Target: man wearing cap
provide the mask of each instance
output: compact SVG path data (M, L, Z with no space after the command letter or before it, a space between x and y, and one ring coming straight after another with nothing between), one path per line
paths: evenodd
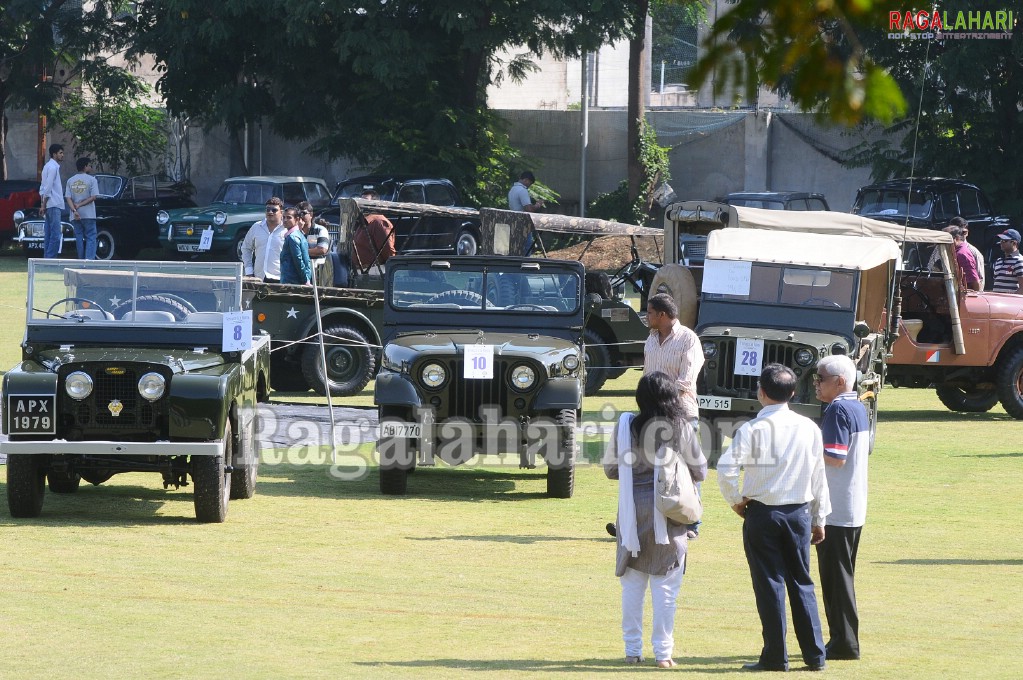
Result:
M993 264L994 283L993 292L1015 293L1019 294L1023 293L1023 256L1019 251L1019 247L1021 236L1018 230L1009 228L998 236L1003 255L995 260Z
M76 240L77 257L80 259L95 260L97 255L97 231L95 199L99 196L97 179L92 175L93 169L91 159L87 157L80 157L76 163L77 173L67 180L65 196L71 212L71 222L73 226Z
M543 201L538 199L534 201L530 195L528 189L535 181L535 175L529 170L521 172L517 182L513 185L508 195L509 209L514 211L539 212L545 207Z

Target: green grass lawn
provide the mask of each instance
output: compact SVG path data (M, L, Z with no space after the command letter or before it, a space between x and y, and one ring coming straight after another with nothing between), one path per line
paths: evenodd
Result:
M482 671L496 678L658 673L651 665L625 668L619 625L619 587L613 574L614 544L603 529L615 513L616 487L596 464L580 466L573 500L546 499L543 471L491 466L421 469L410 478L410 497L382 498L375 469L359 481L337 482L323 465L263 465L255 498L231 503L228 521L220 526L195 524L190 489L164 491L156 475L124 475L69 496L48 495L41 518L13 521L1 506L0 607L4 677L331 677L454 677ZM1017 628L1023 583L1020 500L1023 490L1023 429L1000 409L972 416L950 414L928 390L884 389L876 450L870 461L870 508L859 556L858 584L863 661L828 663L830 677L936 678L1020 677L1021 637ZM713 472L704 486L706 513L701 538L693 544L676 623L676 670L696 677L733 673L760 652L759 626L741 544L740 523L720 497ZM0 358L3 369L18 361L24 302L24 262L0 257L0 304L6 309ZM605 402L627 404L637 376L632 371L585 405L595 415ZM790 656L798 669L798 647L790 634ZM5 496L6 469L0 466L0 498ZM371 404L371 392L345 403ZM601 443L592 440L585 451L597 456Z

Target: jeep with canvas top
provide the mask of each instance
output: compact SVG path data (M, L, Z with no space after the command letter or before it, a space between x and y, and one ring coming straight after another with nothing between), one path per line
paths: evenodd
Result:
M384 315L384 345L373 397L379 410L380 436L377 445L382 493L406 494L409 473L419 465L433 465L437 457L451 465L465 463L478 453L518 453L520 467L533 467L537 452L546 460L548 496L570 498L574 490L575 430L583 399L583 266L577 262L509 257L464 256L441 259L420 256L391 258L387 264Z
M46 482L53 493L75 493L83 480L98 486L120 472L158 473L165 488L192 485L195 514L200 522L224 522L229 498L249 498L254 494L259 460L255 426L257 402L267 399L269 372L269 337L251 335L251 316L242 309L242 273L240 263L72 261L29 259L27 319L21 362L3 376L3 430L10 440L0 443L0 453L8 455L7 494L9 509L13 517L37 517L42 511Z

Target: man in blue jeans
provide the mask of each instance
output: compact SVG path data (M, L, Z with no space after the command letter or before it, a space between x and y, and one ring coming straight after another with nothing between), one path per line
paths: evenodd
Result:
M65 204L64 192L60 174L60 164L64 158L64 150L62 144L52 144L49 148L50 158L43 167L40 188L41 210L44 217L44 258L57 258L61 251L62 240L61 213Z
M87 157L77 159L76 166L78 172L68 180L65 194L71 214L71 220L75 231L77 254L78 259L95 260L97 255L97 233L95 201L99 194L97 181L93 174L91 159Z

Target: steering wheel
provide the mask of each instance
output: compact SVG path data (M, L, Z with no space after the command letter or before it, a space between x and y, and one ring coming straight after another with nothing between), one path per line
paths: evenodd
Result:
M838 303L826 298L818 297L811 297L801 303L801 306L822 305L831 306L837 308L843 307Z
M915 278L911 284L911 285L905 288L907 293L911 292L917 296L921 303L923 311L931 312L935 312L936 308L925 293L919 289L918 282Z
M548 309L541 305L529 303L523 303L519 304L516 304L505 307L506 310L517 310L521 309L525 310L546 311L551 311Z
M86 303L106 314L110 314L103 307L96 302L90 299L82 297L65 297L52 304L46 312L46 318L53 316L63 318L67 318L62 315L52 313L54 308L63 303L68 302Z

